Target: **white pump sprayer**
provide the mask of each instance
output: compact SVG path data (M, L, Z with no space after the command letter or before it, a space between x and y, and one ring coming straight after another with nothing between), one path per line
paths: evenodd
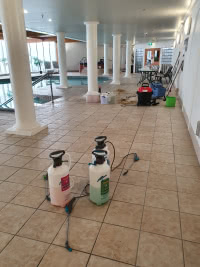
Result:
M109 160L109 155L110 153L107 145L106 144L107 137L105 136L98 136L94 139L96 143L96 146L94 150L92 151L99 150L103 150L107 152L106 156L104 157ZM94 160L96 159L94 155L92 153L92 162L96 161Z
M69 165L63 164L63 162L62 158L66 151L62 150L58 150L60 151L51 152L49 156L53 159L53 165L51 165L48 169L48 176L49 184L50 196L51 204L56 206L65 207L68 202L69 202L71 198L70 193L71 189L74 185L74 180L71 178L69 178L69 172L71 164L71 158L69 154L67 154L69 159Z
M90 189L90 200L96 204L101 205L105 203L109 200L109 187L110 171L110 167L106 158L107 154L107 151L100 150L96 150L91 153L94 155L95 159L94 163L89 164L89 169Z

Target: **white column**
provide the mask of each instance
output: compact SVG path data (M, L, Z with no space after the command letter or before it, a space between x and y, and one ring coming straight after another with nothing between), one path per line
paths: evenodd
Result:
M131 76L131 58L132 50L131 52L132 48L132 42L128 40L126 42L126 71L125 76L126 78L130 78Z
M59 68L60 80L60 86L59 84L58 88L68 88L67 77L67 62L66 57L65 40L65 33L63 32L57 32L57 39L58 57Z
M112 84L120 85L120 58L121 42L121 34L113 34L113 79Z
M89 21L91 22L85 22L86 28L87 51L87 66L88 86L88 91L86 95L86 98L87 102L99 102L100 98L99 99L98 86L97 66L97 28L98 22L94 21Z
M104 46L104 74L102 75L109 75L109 62L108 58L109 50L109 45L105 43Z
M30 136L35 134L46 128L46 126L42 126L36 121L36 117L33 99L31 73L30 68L26 35L22 2L22 0L0 0L0 14L3 30L3 34L6 45L12 89L14 102L16 123L13 127L7 130L7 133L13 134Z

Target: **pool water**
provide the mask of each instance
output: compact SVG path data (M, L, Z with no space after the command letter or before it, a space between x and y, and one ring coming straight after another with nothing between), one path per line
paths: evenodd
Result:
M81 77L73 76L68 76L68 84L71 86L76 86L87 85L87 76L79 76ZM110 78L106 77L98 77L98 84L101 84L106 82L110 80ZM52 80L52 81L54 84L59 85L59 76L54 76Z
M1 84L0 85L0 105L12 97L12 90L11 85L8 81L7 83ZM87 85L87 76L68 76L68 82L69 86L78 86ZM42 94L44 95L44 90L43 92L42 88L46 87L50 85L50 81L48 80L44 80L33 87L33 94L39 95ZM34 98L35 105L39 104L43 104L50 101L50 97L49 95L49 99L45 99L44 103L42 98L38 100L38 96ZM110 80L110 78L106 77L98 77L98 84L101 84ZM59 76L54 76L52 80L53 85L59 85ZM12 108L13 108L13 101L9 102L11 103L8 103L7 107ZM50 89L49 92L50 94Z

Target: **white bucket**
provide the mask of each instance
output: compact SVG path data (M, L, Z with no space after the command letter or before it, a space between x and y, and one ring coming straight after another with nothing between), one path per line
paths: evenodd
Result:
M115 95L112 93L106 92L108 93L102 93L101 96L101 104L115 104Z

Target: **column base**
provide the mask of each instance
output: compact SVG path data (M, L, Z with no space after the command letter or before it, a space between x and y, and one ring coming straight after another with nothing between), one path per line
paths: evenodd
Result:
M109 76L109 73L104 73L101 75L105 76Z
M113 81L109 84L114 85L120 85L121 84L120 81Z
M71 88L71 86L65 85L60 85L55 88L57 89L67 89Z
M6 131L7 134L12 134L19 135L28 136L32 136L38 133L47 128L49 127L46 125L44 125L38 124L38 126L32 129L22 129L16 128L16 125L15 125L8 129Z
M89 103L99 103L100 101L100 94L98 93L92 94L88 93L84 96L86 97L86 102Z
M125 75L124 78L132 78L132 76L130 75Z

